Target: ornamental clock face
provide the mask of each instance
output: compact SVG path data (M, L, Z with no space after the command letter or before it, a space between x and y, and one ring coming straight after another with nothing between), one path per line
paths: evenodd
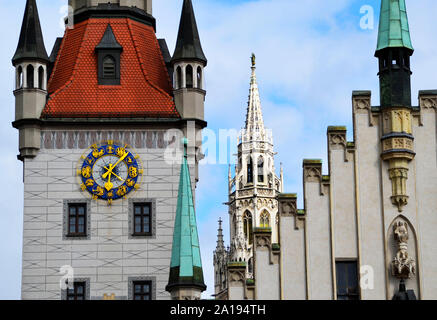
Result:
M81 189L88 192L94 200L98 199L106 201L110 204L114 201L125 197L133 191L139 188L139 179L142 173L139 163L139 157L133 155L132 151L128 151L129 145L122 146L114 144L111 140L107 143L100 145L94 145L91 147L92 151L87 156L82 156L82 160L78 171L81 181Z

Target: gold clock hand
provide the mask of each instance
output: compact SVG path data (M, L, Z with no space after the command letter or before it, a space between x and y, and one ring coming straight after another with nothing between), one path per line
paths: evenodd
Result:
M110 173L108 178L108 182L106 183L105 184L105 188L108 192L113 188L113 184L111 182L111 177L112 173Z
M119 176L113 172L111 174L115 176L115 177L121 181L124 181L124 179L123 179ZM107 167L104 167L104 169L109 170Z
M110 163L110 167L108 171L102 176L104 180L105 179L106 179L109 174L113 172L111 171L129 155L128 154L126 151L125 154L117 161L115 165L111 165Z

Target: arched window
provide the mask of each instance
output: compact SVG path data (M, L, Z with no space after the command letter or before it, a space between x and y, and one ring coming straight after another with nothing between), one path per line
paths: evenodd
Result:
M114 58L112 56L108 55L104 57L103 62L103 78L106 79L115 79L116 77L116 62Z
M30 88L34 88L34 67L32 65L28 65L27 68L27 87Z
M193 88L193 69L191 65L187 65L186 68L186 88Z
M250 245L251 244L253 243L253 227L252 216L250 212L248 211L247 210L244 214L243 218L244 226L244 231L245 237L248 241Z
M263 183L264 181L264 161L263 157L259 157L258 162L258 182Z
M202 68L199 66L197 69L197 88L202 89Z
M19 66L17 70L17 89L21 89L23 86L23 70L21 66Z
M250 258L248 262L248 272L252 274L253 274L254 269L253 266L253 258Z
M182 71L180 66L178 66L176 70L176 89L178 89L182 88Z
M38 88L40 89L44 89L44 69L41 65L38 69Z
M270 214L266 211L265 210L261 213L260 220L260 227L263 228L269 228L270 226Z
M251 156L249 156L247 166L247 183L253 183L253 164Z

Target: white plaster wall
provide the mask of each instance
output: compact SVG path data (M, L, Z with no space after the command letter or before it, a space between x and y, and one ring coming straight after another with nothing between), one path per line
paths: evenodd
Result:
M358 178L360 209L360 222L361 266L369 266L373 268L374 272L374 289L362 290L362 300L381 299L386 299L386 274L384 250L384 228L381 204L380 137L379 128L377 124L373 127L369 126L369 117L367 112L355 114L355 122L356 152L358 168Z
M168 165L163 161L163 149L145 149L134 149L139 155L143 164L144 172L141 188L130 196L131 199L156 199L156 239L128 239L128 200L117 200L110 207L104 202L92 201L91 212L91 240L63 240L63 199L90 199L90 194L80 191L76 170L80 156L90 149L42 149L35 159L25 161L24 180L24 224L22 294L22 299L60 299L61 290L59 285L60 277L59 268L64 265L71 265L74 269L75 277L90 278L90 298L102 298L104 294L113 294L122 298L128 297L128 277L152 276L157 278L156 299L170 299L169 294L164 290L168 281L175 213L176 209L180 168L180 164Z
M257 248L255 256L255 268L256 276L255 274L256 288L256 300L279 300L280 298L279 264L270 264L270 253L267 247Z
M421 112L422 116L423 126L414 126L416 156L414 165L417 174L415 187L417 194L417 202L410 205L417 207L417 230L419 246L419 271L422 281L422 299L437 299L437 250L435 245L437 242L437 234L436 230L437 222L437 142L436 113L435 109L430 109L422 108Z
M320 194L320 186L319 182L306 182L304 186L306 198L306 238L308 251L308 255L309 291L309 299L318 300L328 300L333 299L331 255L330 234L329 203L329 194L322 196Z
M284 300L306 300L306 283L305 260L305 249L304 229L296 230L295 227L294 217L282 216L280 219L280 241L282 265L282 291Z
M350 155L350 161L345 162L345 152L344 147L340 146L340 148L330 150L330 166L331 170L330 174L333 206L334 236L335 259L350 258L358 258L357 241L357 232L356 223L354 169L353 155Z

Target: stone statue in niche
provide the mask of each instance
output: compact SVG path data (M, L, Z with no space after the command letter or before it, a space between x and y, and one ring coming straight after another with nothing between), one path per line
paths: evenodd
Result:
M408 229L408 224L403 221L397 221L394 225L393 229L394 233L394 238L397 242L398 246L398 251L395 258L392 262L392 275L400 279L408 279L415 275L416 269L416 264L414 260L409 257L408 250L408 242L409 238Z

